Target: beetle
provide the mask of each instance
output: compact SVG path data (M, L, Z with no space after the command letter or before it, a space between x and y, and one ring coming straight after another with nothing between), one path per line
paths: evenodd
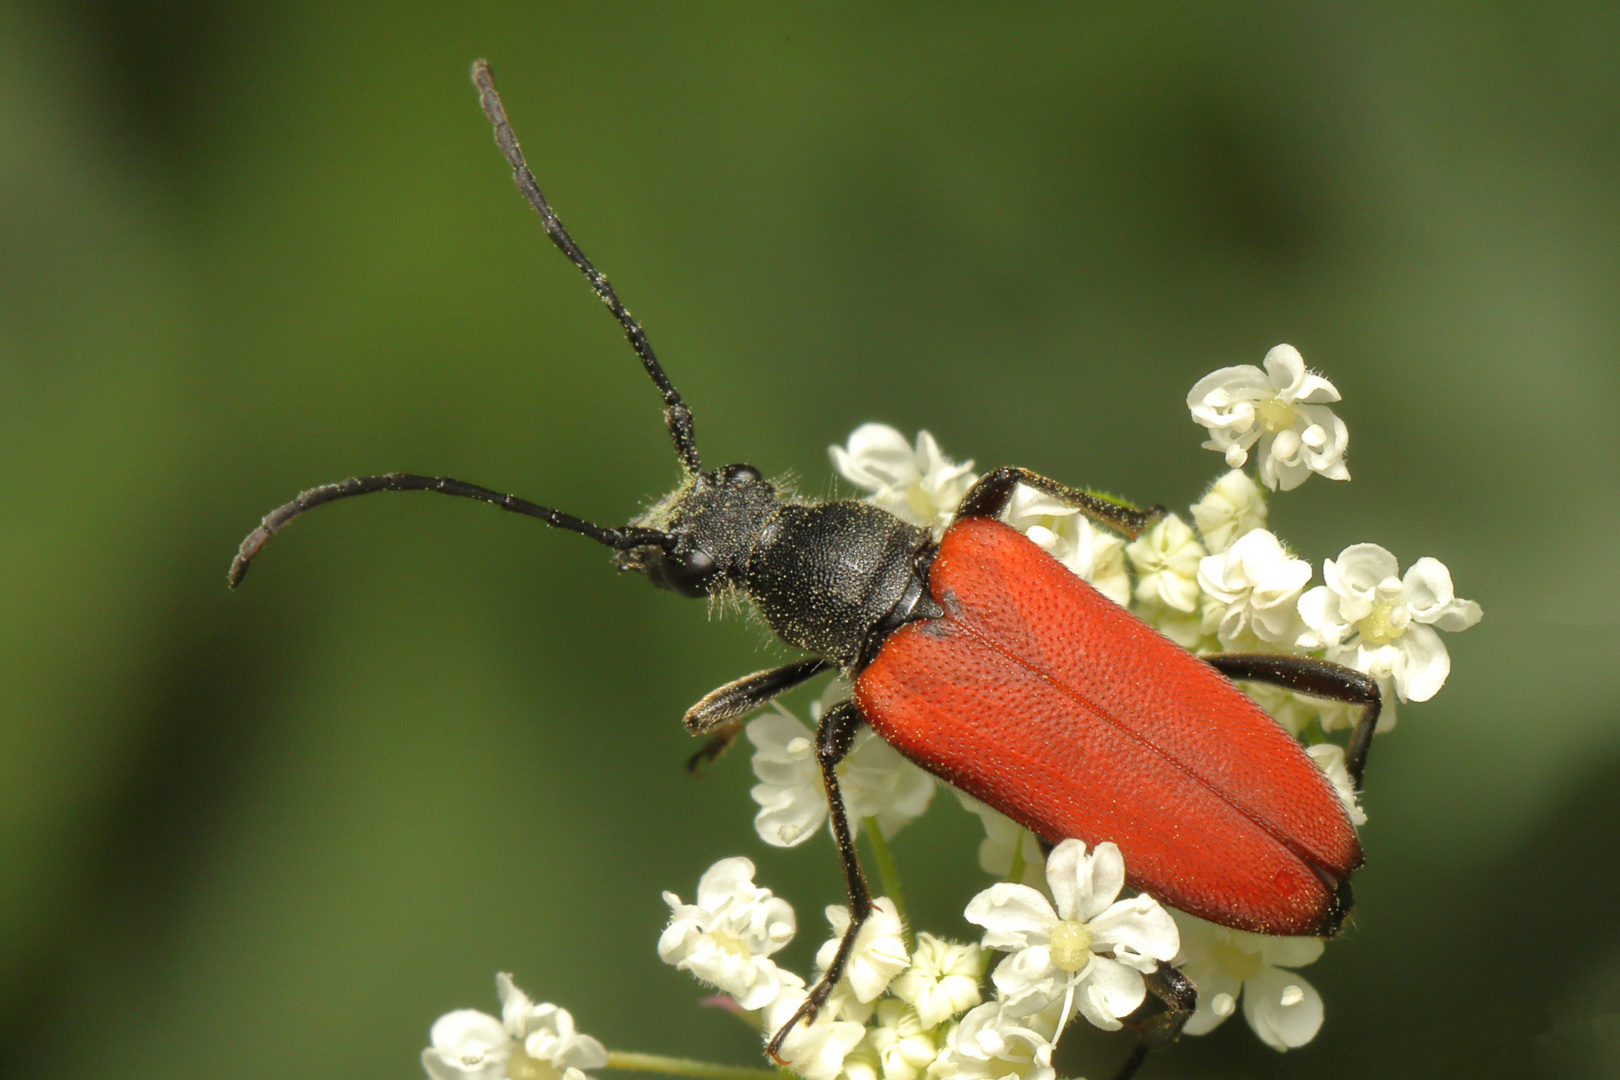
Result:
M691 412L658 361L642 329L555 215L525 161L485 62L478 61L472 79L515 181L548 233L614 315L660 396L683 478L677 489L628 526L607 527L457 479L397 473L354 478L308 490L267 515L241 544L228 576L235 588L270 537L316 505L380 491L427 491L476 500L582 535L611 549L617 569L642 573L657 587L697 599L737 592L749 599L775 634L806 657L722 685L687 710L686 727L710 739L693 762L715 757L735 738L746 715L816 675L836 669L851 678L853 696L823 712L814 741L852 916L833 961L804 1004L767 1044L773 1058L795 1022L812 1020L837 981L873 904L854 847L835 769L864 723L916 764L1005 814L1049 845L1068 838L1119 844L1133 885L1171 906L1228 927L1267 934L1329 936L1337 931L1352 905L1349 877L1363 862L1356 832L1329 781L1295 741L1230 680L1259 681L1362 706L1347 752L1348 770L1359 788L1381 703L1376 682L1362 672L1300 656L1238 654L1196 658L1109 600L999 518L1019 484L1028 486L1131 538L1162 514L1108 499L1016 467L999 467L977 480L940 536L861 501L805 502L786 496L747 463L703 469ZM1196 989L1181 973L1162 963L1148 985L1168 1006L1160 1033L1172 1038L1195 1005Z

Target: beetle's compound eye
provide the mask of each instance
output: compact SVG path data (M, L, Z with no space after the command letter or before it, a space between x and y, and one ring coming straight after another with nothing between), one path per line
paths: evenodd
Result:
M762 478L761 473L751 465L743 464L733 464L722 467L718 472L718 477L722 482L746 485L760 482Z
M675 592L680 595L694 598L708 596L710 584L719 569L713 557L702 551L686 552L660 552L645 560L641 567L655 586Z

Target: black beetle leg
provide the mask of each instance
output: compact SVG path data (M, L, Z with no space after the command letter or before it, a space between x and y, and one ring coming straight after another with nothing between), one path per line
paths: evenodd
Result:
M1016 487L1023 484L1077 509L1093 520L1128 537L1134 538L1163 514L1163 507L1139 510L1059 482L1019 467L1002 466L979 479L965 496L956 513L956 519L979 517L999 517L1008 504Z
M1144 976L1147 989L1164 1004L1165 1010L1151 1017L1139 1027L1142 1037L1115 1075L1113 1080L1131 1080L1141 1066L1150 1050L1168 1045L1176 1041L1197 1007L1197 988L1189 978L1171 964L1161 961L1154 972Z
M687 770L695 774L720 757L742 731L742 718L772 699L832 667L827 661L817 658L798 661L776 668L753 673L713 690L687 711L684 721L689 732L695 735L710 734L711 738L686 763Z
M873 910L870 892L861 872L844 804L839 790L835 767L848 752L864 719L852 702L846 701L833 706L823 714L816 735L816 751L826 790L834 836L849 898L850 920L832 962L799 1008L775 1034L765 1048L768 1056L780 1062L779 1051L784 1040L795 1024L801 1021L811 1023L842 976L860 929Z
M1262 682L1309 695L1365 706L1350 738L1345 764L1356 789L1360 790L1372 739L1381 709L1381 694L1376 679L1358 670L1324 660L1292 655L1268 654L1223 654L1204 657L1208 662L1228 678Z

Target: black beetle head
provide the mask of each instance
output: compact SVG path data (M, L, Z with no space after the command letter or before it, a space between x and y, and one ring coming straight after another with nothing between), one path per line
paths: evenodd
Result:
M614 558L619 569L643 572L655 586L689 597L714 596L740 574L768 519L779 503L774 489L752 465L732 464L694 477L635 524L660 530L663 538L618 553Z

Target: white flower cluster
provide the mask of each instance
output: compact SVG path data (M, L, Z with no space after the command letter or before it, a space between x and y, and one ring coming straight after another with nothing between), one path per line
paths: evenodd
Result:
M1182 645L1201 654L1232 652L1290 653L1320 657L1371 674L1384 692L1378 732L1394 727L1398 702L1429 700L1450 674L1449 654L1437 631L1462 631L1481 619L1479 604L1458 598L1445 565L1422 557L1402 575L1395 556L1377 544L1355 543L1322 564L1325 584L1310 588L1313 569L1267 529L1268 505L1262 488L1292 490L1314 473L1346 481L1347 426L1328 406L1341 396L1328 379L1307 370L1297 349L1283 344L1269 351L1262 364L1222 368L1198 381L1186 399L1194 420L1211 433L1205 446L1221 452L1230 468L1190 508L1191 522L1169 513L1129 543L1041 493L1019 488L1002 518L1103 593ZM1314 961L1320 946L1220 930L1215 944L1206 947L1194 919L1183 923L1187 962L1210 978L1218 968L1231 976L1231 988L1202 996L1199 1016L1187 1032L1202 1033L1233 1013L1238 996L1248 986L1245 1016L1262 1038L1280 1048L1307 1042L1321 1021L1321 1001L1303 980L1257 975ZM912 445L894 429L868 423L830 453L841 474L884 507L905 502L907 519L943 531L975 475L943 455L926 431ZM1360 710L1258 684L1246 688L1260 705L1292 733L1313 743L1306 748L1333 784L1355 824L1366 822L1340 748L1324 738L1354 723ZM1041 856L1029 834L988 807L962 800L986 821L980 864L988 872L1036 885L1042 872ZM879 812L886 834L912 816L880 802L864 804L863 816ZM806 771L801 804L821 801L819 778ZM1256 457L1259 483L1241 468ZM869 775L863 781L866 792L880 789ZM755 771L769 782L758 756Z
M430 1029L430 1046L422 1052L422 1063L431 1080L588 1080L583 1070L607 1065L608 1054L598 1040L576 1032L569 1012L551 1003L537 1005L513 983L511 975L502 972L495 979L501 1006L501 1019L476 1010L457 1010L440 1017Z
M979 866L1001 880L975 896L963 914L984 931L980 944L959 944L909 930L895 901L880 897L858 934L841 980L812 1023L795 1025L781 1046L782 1059L804 1080L1055 1080L1052 1047L1076 1015L1113 1030L1145 1002L1146 976L1167 960L1197 984L1199 1004L1184 1033L1202 1035L1239 1011L1261 1039L1279 1051L1308 1043L1323 1023L1323 999L1296 971L1322 955L1322 940L1251 935L1169 911L1145 894L1121 898L1126 866L1117 846L1064 841L1046 857L1029 831L959 791L956 798L984 824ZM1314 473L1345 481L1346 425L1327 407L1340 393L1284 344L1257 366L1226 367L1197 382L1187 404L1229 466L1190 509L1190 522L1169 513L1129 542L1043 494L1016 489L1003 519L1109 598L1192 651L1289 653L1325 658L1371 674L1385 691L1379 732L1394 725L1396 702L1429 700L1447 679L1451 663L1438 631L1458 632L1480 621L1480 605L1456 597L1450 574L1438 560L1422 557L1403 574L1394 555L1376 544L1356 543L1323 564L1324 584L1311 587L1313 570L1269 530L1265 488L1291 490ZM709 867L691 904L666 891L671 917L657 945L661 959L715 988L769 1040L804 1004L811 984L773 959L798 931L793 906L754 883L755 867L747 858L727 858ZM432 1080L587 1080L582 1070L605 1066L610 1055L555 1005L535 1005L503 974L497 978L502 1017L461 1009L438 1019L422 1062ZM758 835L771 846L794 847L819 834L829 815L813 730L826 708L850 695L849 684L835 679L803 723L779 704L749 722ZM887 426L866 423L830 454L839 472L885 510L942 534L976 477L971 464L950 461L926 431L912 441ZM937 781L867 729L836 768L851 827L878 848L930 805ZM1357 825L1366 822L1341 749L1324 736L1353 723L1358 710L1259 684L1247 688L1259 705L1307 746ZM832 962L851 915L837 906L826 909L830 935L817 953L818 977ZM660 1059L687 1075L735 1075L728 1070ZM620 1055L615 1066L650 1069L650 1055ZM1253 455L1259 482L1241 470ZM1006 954L991 968L989 950Z
M1030 1080L1052 1080L1051 1051L1064 1025L1077 1013L1099 1027L1113 1030L1146 999L1144 975L1179 952L1178 929L1169 912L1145 894L1120 900L1126 872L1118 847L1106 843L1089 853L1080 841L1064 841L1047 862L1044 893L1024 884L1001 882L978 894L966 908L966 919L985 928L983 947L1008 952L991 974L996 1000L981 1003L981 948L919 933L914 951L893 901L881 897L857 934L843 977L812 1024L797 1023L781 1046L782 1059L805 1080L988 1080L1014 1075ZM730 996L740 1010L757 1013L767 1040L800 1009L808 993L805 980L768 958L792 935L793 914L783 901L752 883L753 865L744 858L716 862L699 883L697 906L666 893L673 915L659 947L662 958ZM833 905L826 912L832 934L817 953L818 977L831 963L849 923L848 909Z
M1249 364L1222 368L1201 379L1188 394L1187 404L1196 422L1211 431L1205 447L1222 452L1230 468L1241 468L1258 442L1261 479L1270 490L1290 490L1302 484L1313 471L1334 480L1350 479L1343 459L1349 438L1346 426L1324 403L1339 402L1340 394L1330 381L1306 369L1298 349L1284 343L1267 352L1262 369Z

